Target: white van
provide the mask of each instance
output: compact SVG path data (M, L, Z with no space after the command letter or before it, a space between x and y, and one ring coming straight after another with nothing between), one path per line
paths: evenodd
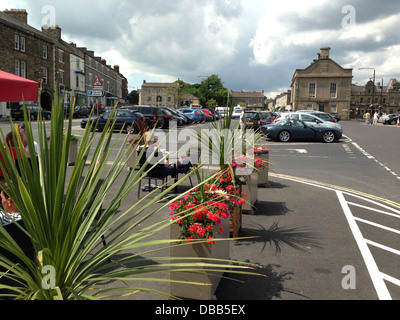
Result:
M227 107L216 107L215 111L219 113L222 116L220 117L224 117L228 115L229 113L229 108Z

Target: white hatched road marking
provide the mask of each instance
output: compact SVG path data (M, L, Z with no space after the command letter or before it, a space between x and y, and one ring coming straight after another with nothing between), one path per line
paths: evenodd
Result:
M400 286L400 280L384 273L380 271L372 254L368 246L369 245L382 249L400 256L400 251L364 238L358 226L357 222L366 223L382 229L400 234L399 230L391 228L360 218L354 217L352 212L349 206L355 206L394 217L396 218L400 218L400 211L386 205L382 204L382 202L390 203L400 209L400 204L380 198L370 196L356 191L317 182L289 176L271 173L271 176L283 179L294 181L332 191L336 193L353 235L359 248L376 291L379 299L382 300L393 300L384 281L387 281L399 286ZM345 199L344 194L379 206L385 210L381 210L351 202Z
M359 248L364 260L372 281L377 293L380 300L392 300L391 296L388 290L376 263L368 247L367 242L362 235L362 234L349 207L347 202L344 197L343 192L339 191L336 191L339 200L351 230Z

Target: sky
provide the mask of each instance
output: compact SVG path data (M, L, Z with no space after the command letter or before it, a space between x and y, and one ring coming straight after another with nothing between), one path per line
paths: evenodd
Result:
M331 47L330 58L343 67L353 69L353 83L364 85L372 77L375 69L376 81L386 83L392 78L400 79L400 0L281 0L277 1L249 0L108 0L95 1L91 0L70 1L48 0L0 0L0 9L26 9L28 13L28 24L40 31L42 24L54 24L62 27L62 39L94 51L96 56L101 56L110 65L120 65L120 71L128 80L129 91L141 88L142 82L172 82L180 79L188 83L199 83L212 74L218 75L226 88L233 91L264 91L266 97L271 98L290 89L292 77L296 69L306 69L316 57L321 47Z

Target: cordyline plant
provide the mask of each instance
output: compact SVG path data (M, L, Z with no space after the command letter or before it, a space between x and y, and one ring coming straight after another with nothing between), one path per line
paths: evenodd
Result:
M140 290L169 297L169 293L150 289L152 282L165 282L164 273L182 270L204 273L204 266L209 273L229 267L231 272L252 273L250 265L222 260L210 260L206 263L192 259L175 263L173 257L154 257L154 252L177 245L177 239L157 240L156 235L173 223L169 218L156 214L161 210L168 207L176 198L164 203L160 202L182 179L163 190L129 204L125 211L120 205L129 201L129 194L145 174L144 169L127 171L125 165L130 148L125 148L128 135L118 150L117 143L122 136L122 130L113 140L113 116L108 121L110 129L96 134L95 121L89 121L81 137L76 163L72 169L68 165L69 146L72 139L72 112L64 123L64 106L57 94L52 110L49 137L47 132L49 124L44 121L40 115L37 123L39 152L38 161L29 161L23 152L14 164L9 148L0 148L3 159L0 163L3 173L7 167L5 177L11 199L19 209L24 226L16 222L32 243L35 253L35 258L26 255L4 228L0 226L0 249L9 251L19 259L18 264L0 254L0 290L8 290L7 297L13 299L105 299L118 294L130 294ZM33 130L25 107L24 109L25 130L31 159L35 157ZM16 127L12 124L11 128L15 135L17 144L22 151L22 142ZM158 222L146 226L146 221L153 216L160 216ZM114 288L102 288L100 283L115 281ZM14 281L12 287L2 284L4 279ZM4 133L1 133L1 143L5 145ZM98 189L96 187L101 178L103 181ZM113 185L117 187L115 192L110 192ZM131 262L138 266L127 267ZM143 283L149 283L149 288L144 287ZM145 257L151 252L151 260ZM106 245L101 242L105 235Z

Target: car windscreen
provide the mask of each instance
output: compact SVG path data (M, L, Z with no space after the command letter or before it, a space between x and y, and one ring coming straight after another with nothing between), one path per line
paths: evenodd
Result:
M245 112L245 116L246 118L255 119L260 119L260 116L258 112Z

